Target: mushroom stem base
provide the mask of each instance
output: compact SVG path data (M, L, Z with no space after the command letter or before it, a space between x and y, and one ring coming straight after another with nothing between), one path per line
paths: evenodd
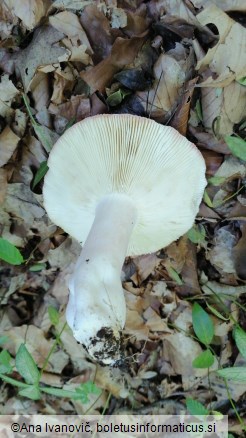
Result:
M70 294L67 309L67 321L73 332L75 338L84 345L92 356L105 363L111 363L119 359L119 343L120 333L125 324L126 314L126 308L124 295L121 283L121 269L125 258L130 237L137 218L137 211L131 199L123 194L112 194L104 197L97 206L95 218L91 229L69 283ZM107 338L103 338L102 333L114 333L111 344Z

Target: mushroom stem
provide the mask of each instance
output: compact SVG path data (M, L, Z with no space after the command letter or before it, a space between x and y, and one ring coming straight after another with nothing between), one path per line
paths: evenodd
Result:
M130 197L126 195L113 193L102 198L97 207L94 221L69 283L70 294L67 309L67 321L73 332L75 338L85 346L90 354L105 363L111 363L119 351L120 332L125 325L126 313L125 299L121 283L121 271L127 251L129 240L137 218L137 210Z

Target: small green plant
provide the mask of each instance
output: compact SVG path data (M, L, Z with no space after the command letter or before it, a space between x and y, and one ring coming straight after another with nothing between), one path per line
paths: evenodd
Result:
M44 385L41 382L41 378L51 356L57 345L61 343L60 337L67 324L65 323L60 331L56 334L56 338L52 347L47 356L41 369L39 369L32 356L24 343L21 344L17 352L15 359L10 355L8 351L3 349L0 354L0 378L7 383L18 388L19 388L19 395L33 400L38 400L42 397L42 393L50 394L56 397L62 397L80 401L86 404L89 400L89 395L92 394L100 395L101 391L91 380L78 386L74 391L66 390L50 386ZM56 327L58 326L60 319L58 311L53 307L49 307L48 312L51 323ZM16 379L10 376L16 370L21 378ZM1 344L7 341L6 336L5 339L0 340Z
M192 311L192 315L193 329L197 338L206 348L200 355L193 360L192 364L194 368L207 368L209 374L209 368L214 364L215 356L211 346L214 335L214 325L212 320L208 313L197 303L194 303ZM227 389L228 397L240 423L243 430L246 430L246 426L243 421L230 395L229 389L227 384L227 380L246 382L246 367L229 367L227 368L219 369L215 371L219 376L225 378L225 384ZM219 301L225 313L227 312L226 316L222 315L219 311L209 304L207 306L213 314L224 321L232 320L235 324L233 334L237 347L242 356L246 359L246 333L238 324L229 313L228 309L223 304L223 302L219 296ZM189 412L193 415L207 415L214 412L210 411L199 402L189 398L186 401L186 405Z
M11 243L7 240L0 238L0 259L4 260L4 261L13 265L20 265L24 261L23 257L18 249Z
M206 231L203 225L201 224L194 224L192 228L188 231L187 235L189 239L192 243L199 244L205 242L206 232Z
M213 339L214 335L214 328L212 320L205 310L197 303L193 304L192 314L193 328L196 335L200 342L205 345L206 349L197 357L193 361L193 367L198 368L208 368L212 366L214 362L214 356L209 347Z
M246 141L239 137L234 136L230 136L226 135L224 139L227 144L233 155L244 161L246 161Z

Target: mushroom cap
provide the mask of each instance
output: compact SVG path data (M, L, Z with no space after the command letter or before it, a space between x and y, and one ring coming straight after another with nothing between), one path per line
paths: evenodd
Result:
M48 160L49 170L45 177L43 193L45 207L52 221L61 227L82 244L85 242L95 217L95 213L98 202L106 195L113 193L124 193L132 199L137 209L138 217L130 239L127 254L133 256L156 251L172 242L189 230L198 211L206 183L205 174L205 163L201 154L193 144L171 127L161 125L149 119L127 114L116 114L112 115L100 115L88 118L74 125L63 134L53 147Z

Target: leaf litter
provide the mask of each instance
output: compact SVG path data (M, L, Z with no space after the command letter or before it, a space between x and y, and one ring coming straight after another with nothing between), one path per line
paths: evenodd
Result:
M56 139L73 123L95 114L106 112L128 112L148 117L173 126L197 145L206 160L209 180L196 222L188 234L157 253L126 260L122 276L127 305L127 322L124 331L124 367L111 368L92 363L81 346L77 344L67 326L62 332L42 376L42 383L62 389L72 389L92 379L102 390L100 397L92 393L87 403L76 400L69 402L43 394L42 401L22 398L4 383L1 388L0 404L2 413L68 413L103 412L109 391L112 395L109 412L166 412L164 406L172 402L172 412L178 413L185 408L185 399L192 398L216 410L227 400L227 389L215 371L220 363L226 367L241 363L232 335L233 325L237 324L245 330L245 295L246 217L244 140L245 136L245 37L244 2L184 1L180 0L98 2L65 0L26 0L20 3L4 0L0 7L0 67L2 71L0 86L0 222L1 238L18 247L24 261L19 266L2 261L0 268L1 282L0 329L8 337L3 347L14 357L23 342L41 369L64 322L68 291L66 284L80 250L81 246L50 221L42 205L42 181L49 152ZM207 368L195 368L191 362L204 351L204 347L196 336L192 324L192 305L196 300L212 318L215 336L211 342L217 353L209 377ZM228 381L229 389L239 410L243 414L243 385ZM50 319L50 307L58 311L59 319L55 327ZM230 418L230 424L237 431L234 423Z

